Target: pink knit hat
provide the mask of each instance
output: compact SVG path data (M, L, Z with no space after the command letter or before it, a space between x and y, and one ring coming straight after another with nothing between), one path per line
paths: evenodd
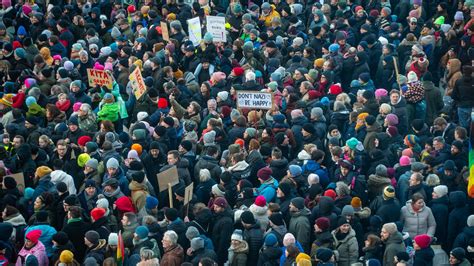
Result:
M386 117L387 122L389 126L394 126L398 125L399 121L398 117L396 116L398 115L392 114L388 114Z
M36 80L32 78L27 78L24 83L26 88L29 89L33 86L37 84Z
M102 65L98 62L97 61L94 65L93 69L98 70L104 70L104 66Z
M216 81L217 82L218 82L225 79L226 78L226 74L223 72L214 72L212 75L212 79Z
M381 99L383 97L387 96L388 94L387 90L383 89L384 88L380 88L375 91L375 95L376 99Z
M411 164L411 161L409 157L407 156L402 156L399 161L400 166L407 166Z
M75 104L74 102L73 108L73 112L78 112L82 104L81 102L76 102Z

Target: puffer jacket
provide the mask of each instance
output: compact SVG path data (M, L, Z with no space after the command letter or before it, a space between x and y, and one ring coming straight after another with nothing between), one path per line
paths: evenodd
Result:
M457 80L461 78L463 76L461 72L461 62L458 58L453 58L448 61L448 63L447 67L448 71L446 79L447 79L447 87L445 93L446 96L451 96Z
M436 222L430 208L426 206L423 207L417 212L414 211L412 205L412 201L408 200L405 206L401 208L400 216L400 220L404 225L403 232L407 232L411 238L421 234L427 234L432 237L434 236L436 228Z
M247 242L249 247L249 251L247 259L249 261L255 262L258 261L259 249L262 247L263 243L263 232L258 224L254 224L249 228L245 229L245 230L243 234L244 238Z
M309 217L311 213L306 207L300 211L291 213L291 218L289 224L289 232L293 234L297 240L301 243L301 245L306 252L309 251L310 238L311 234L311 227L309 221Z
M359 257L358 250L358 244L355 231L351 228L350 232L345 238L341 240L337 240L336 235L336 230L332 231L332 235L334 240L338 255L337 258L337 266L349 266L353 263L357 262Z
M433 259L435 255L433 250L431 247L427 247L429 248L426 248L415 251L414 261L413 262L413 266L432 266L433 264Z
M405 245L404 243L402 234L398 232L393 233L395 234L391 234L385 242L385 249L383 257L383 265L386 266L395 266L394 259L393 259L395 255L399 252L401 252L405 251Z
M232 266L246 266L247 264L247 255L249 251L249 247L247 242L246 241L242 241L240 245L234 248L232 247L229 248L229 256L228 254L229 261L229 265Z
M160 262L161 265L165 265L176 266L181 265L184 260L184 252L182 247L178 244L174 246L164 250L164 254Z
M30 231L38 229L42 231L41 236L39 239L41 243L45 243L43 245L47 254L48 257L51 257L53 254L54 248L53 250L53 245L52 241L53 237L57 232L56 229L46 223L39 223L30 227L26 230L25 235L29 233Z
M25 265L27 255L32 255L36 257L38 261L38 265L41 266L47 266L49 265L49 261L47 256L46 255L46 251L44 245L43 245L40 240L35 246L30 249L26 249L25 247L22 248L18 254L18 258L16 264L16 266L20 266Z
M267 213L268 208L267 206L261 207L254 204L252 204L249 208L250 212L251 211L255 218L258 222L262 231L266 231L269 220Z
M380 195L382 195L383 191L386 186L391 185L391 180L387 177L381 176L374 174L369 176L369 178L367 182L369 195L370 199L374 199L376 197Z

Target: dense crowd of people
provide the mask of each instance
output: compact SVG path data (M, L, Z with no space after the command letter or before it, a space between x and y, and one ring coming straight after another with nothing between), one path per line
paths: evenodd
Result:
M205 0L122 1L2 0L0 7L0 80L0 181L0 265L135 265L266 266L351 265L388 266L472 265L474 261L474 187L468 187L471 114L474 103L474 1L392 0L271 1ZM242 108L237 103L238 92L271 92L272 108ZM207 30L208 16L225 17L225 32L219 37ZM111 76L112 84L87 76L90 69ZM196 34L196 24L188 24L190 18L199 18L202 34ZM140 73L144 83L131 82L130 73Z

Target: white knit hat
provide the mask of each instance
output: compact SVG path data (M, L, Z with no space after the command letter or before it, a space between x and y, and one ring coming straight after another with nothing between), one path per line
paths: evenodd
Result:
M437 194L440 198L446 195L447 195L448 191L448 190L447 186L443 185L439 185L433 188L433 192Z
M243 235L242 230L238 229L234 230L234 231L231 237L231 240L243 241Z
M418 79L417 75L414 71L410 71L407 76L409 84L410 83L412 83L418 81Z

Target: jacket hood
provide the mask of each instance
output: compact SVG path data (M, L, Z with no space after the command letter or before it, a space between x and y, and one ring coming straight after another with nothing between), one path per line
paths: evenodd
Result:
M347 236L343 239L339 241L341 243L346 242L353 237L357 236L356 235L355 231L351 227L351 229ZM333 230L331 233L334 239L336 239L336 230Z
M291 217L308 216L312 213L308 210L310 209L305 208L296 212L290 213L291 215Z
M286 168L288 164L288 160L285 158L281 158L283 159L272 160L270 163L270 167L282 168Z
M65 181L68 176L72 178L73 177L69 175L65 172L61 170L56 170L52 172L51 173L51 183L52 181L55 185L56 184L60 182L65 182L67 184Z
M387 244L398 244L403 243L403 236L400 232L396 232L395 234L389 236L389 237L386 241Z
M464 207L466 204L466 195L464 192L460 191L454 191L449 194L449 199L452 205L456 208Z
M13 231L13 227L12 224L8 223L0 223L0 240L4 241L8 241Z
M433 249L431 247L427 247L429 248L426 248L419 250L415 252L415 256L417 257L419 256L423 258L423 261L428 262L433 260L435 254L434 253Z
M4 220L4 222L9 223L14 226L16 227L20 225L26 225L26 222L23 216L19 213L18 214L7 217Z
M321 216L326 216L331 214L334 208L335 202L334 204L334 200L329 197L325 196L321 196L319 200L319 211Z
M147 187L146 184L139 183L136 181L132 181L129 185L129 189L132 191L137 191L142 190L147 191Z
M262 216L266 217L266 213L268 209L268 207L267 206L261 207L254 204L252 204L249 209L255 216Z
M234 165L230 167L229 168L230 171L242 171L248 168L249 166L249 164L243 160L243 161L238 162Z

